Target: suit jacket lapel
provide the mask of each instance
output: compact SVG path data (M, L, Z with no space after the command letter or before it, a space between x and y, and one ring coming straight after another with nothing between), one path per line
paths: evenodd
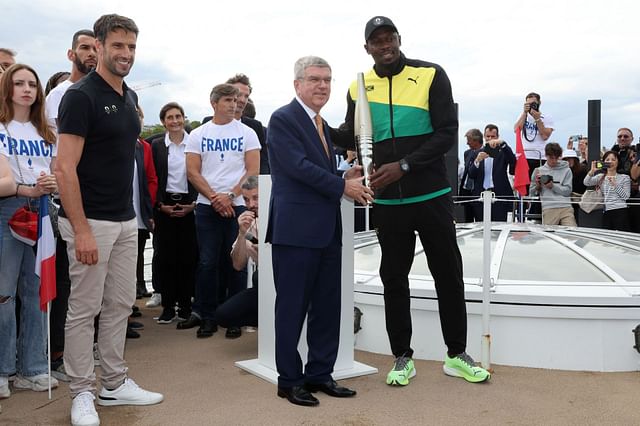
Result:
M334 173L336 170L335 160L332 155L327 156L326 154L315 124L303 108L295 98L292 102L297 116L296 119L301 123L304 130L311 141L311 143L319 156L324 159L324 164ZM322 120L325 124L324 129L325 138L329 148L330 154L334 152L332 143L327 130L326 121Z

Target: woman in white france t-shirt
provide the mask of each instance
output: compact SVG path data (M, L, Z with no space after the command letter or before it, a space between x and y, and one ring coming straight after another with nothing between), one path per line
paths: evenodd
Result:
M8 225L8 218L30 198L36 199L42 195L57 191L56 180L52 172L52 162L55 155L55 133L47 124L44 112L44 96L39 78L31 66L16 64L6 70L0 79L0 154L8 160L16 182L15 195L0 199L0 345L3 349L0 353L0 397L9 397L8 375L15 374L14 388L44 391L48 385L46 347L46 317L39 307L39 281L35 273L35 255L32 247L16 239L11 235ZM15 298L17 293L22 303L20 314L20 336L17 342L16 333ZM57 386L57 381L52 377L52 387Z

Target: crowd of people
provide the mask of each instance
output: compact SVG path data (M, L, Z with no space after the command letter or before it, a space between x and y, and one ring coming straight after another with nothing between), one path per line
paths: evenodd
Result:
M148 295L144 276L143 253L148 236L153 232L153 293L164 307L156 322L166 325L180 318L179 330L199 326L197 337L210 337L223 323L230 338L241 336L241 325L257 325L257 274L253 274L256 291L247 291L247 258L257 262L255 237L247 241L249 228L257 236L257 178L261 165L260 149L265 140L261 122L249 119L260 135L240 121L251 90L249 79L240 73L211 91L212 120L189 133L185 130L185 112L177 102L169 102L158 114L167 132L149 141L140 138L144 115L135 92L123 81L134 64L138 29L133 20L116 14L99 17L92 30L78 30L67 53L72 71L53 74L45 86L32 66L16 63L14 51L1 48L0 165L0 215L1 221L0 292L0 398L9 398L12 388L44 391L67 380L72 397L71 424L96 426L100 422L93 401L103 406L156 404L163 400L163 394L142 389L129 376L124 358L125 338L141 336L135 331L143 325L130 319L136 315L135 300ZM51 351L49 360L46 345L46 313L41 310L33 244L13 237L9 223L15 211L26 204L35 212L41 195L51 196L56 238L56 296L51 307ZM95 365L101 365L101 389L97 393ZM263 170L269 167L265 156Z
M195 129L189 128L183 106L172 100L157 114L166 132L140 139L144 116L136 94L124 80L134 65L138 28L132 19L114 14L99 17L92 30L77 30L67 54L72 70L53 74L45 86L32 66L16 63L13 51L0 48L0 345L0 398L9 398L12 388L43 391L62 380L70 382L72 425L99 425L95 405L151 405L163 401L164 395L141 388L131 379L124 358L126 337L138 337L141 324L134 322L136 298L150 297L145 306L162 308L156 323L196 332L196 338L209 338L223 326L227 338L240 338L243 326L258 326L258 174L270 174L273 182L265 241L271 244L275 287L275 351L278 374L277 395L297 405L318 406L317 391L335 397L354 397L357 392L335 383L332 374L339 343L342 230L339 201L344 196L370 208L381 249L380 275L384 286L386 329L394 359L385 383L405 387L416 374L411 344L412 328L408 276L414 257L416 234L420 239L437 289L445 347L443 372L473 383L488 381L491 375L466 353L467 325L461 257L456 238L452 192L443 159L457 138L458 121L449 78L441 65L405 57L396 25L387 17L375 16L365 24L365 51L375 62L364 78L372 108L375 170L365 186L360 165L354 164L357 82L348 90L345 122L333 128L319 114L331 95L332 70L327 60L309 55L294 62L294 100L273 113L267 128L248 114L252 89L248 76L240 73L213 87L209 96L213 114ZM565 149L551 141L554 121L541 111L540 95L530 92L514 128L521 132L531 178L529 193L540 198L542 223L574 226L579 223L574 197L595 185L604 193L604 225L609 229L634 230L626 202L636 191L640 170L630 129L620 128L617 144L598 161L588 162L588 140L571 137ZM33 246L13 237L8 220L25 203L37 211L34 200L47 194L59 208L53 219L56 231L56 298L51 308L52 359L46 359L46 315L41 312ZM484 130L469 129L458 194L474 198L487 189L501 198L513 197L514 151L500 136L498 126L489 123ZM144 246L152 237L152 294L148 293L144 275ZM499 202L492 210L491 220L506 221L512 204ZM304 366L297 347L305 319L309 352ZM465 204L465 220L483 220L480 204ZM95 366L99 361L101 388L97 390Z
M589 160L588 147L588 138L582 135L571 135L564 147L551 140L554 133L554 122L550 115L542 112L540 95L532 92L526 95L523 110L513 128L521 137L527 168L530 175L530 183L526 189L532 200L527 209L527 218L540 219L544 225L578 226L586 223L600 225L606 229L640 232L640 194L638 190L638 179L640 172L638 145L633 145L633 132L628 128L621 128L617 131L616 140L608 150L603 152L599 160ZM464 152L464 160L459 169L458 197L462 204L464 222L483 221L482 202L469 202L486 190L494 193L498 201L492 204L492 221L506 221L516 199L515 183L516 165L516 156L508 143L499 137L497 125L487 124L483 133L478 129L469 129L465 135L469 149ZM585 192L595 188L602 193L604 200L595 211L580 211L580 199Z

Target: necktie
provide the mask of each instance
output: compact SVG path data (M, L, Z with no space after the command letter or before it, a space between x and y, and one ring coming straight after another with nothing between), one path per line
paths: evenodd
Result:
M329 150L327 142L325 138L324 132L323 129L323 122L322 118L320 114L316 114L315 119L319 136L324 148L326 154L329 158Z

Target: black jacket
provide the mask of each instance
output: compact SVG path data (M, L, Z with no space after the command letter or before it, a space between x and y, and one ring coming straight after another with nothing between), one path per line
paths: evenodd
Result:
M167 192L166 191L168 171L168 150L164 138L156 138L152 144L152 149L153 159L158 179L158 186L156 198L156 206L160 203L164 204L168 202ZM197 191L187 179L188 186L189 200L193 203L197 197Z

